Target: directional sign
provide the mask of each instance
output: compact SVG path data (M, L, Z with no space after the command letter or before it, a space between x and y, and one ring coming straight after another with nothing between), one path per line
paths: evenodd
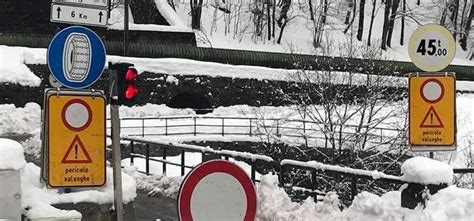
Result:
M71 5L88 6L108 7L109 0L52 0L53 3L59 3Z
M91 30L80 26L74 26L63 29L55 36L48 47L47 58L47 63L52 75L60 84L73 89L79 89L88 87L98 80L102 73L105 66L106 54L104 45L100 38Z
M455 77L454 73L437 73L423 74L410 74L409 81L409 141L413 151L425 151L456 150L456 119L455 96Z
M106 102L104 97L101 92L69 91L59 91L49 90L46 95L46 104L48 110L46 114L47 132L47 162L48 173L47 177L48 185L52 187L72 187L101 186L105 184L105 109Z
M50 18L52 22L72 24L87 25L92 26L107 27L107 21L108 13L106 8L102 8L84 7L74 5L56 4L54 2L51 6L51 14Z
M455 56L456 51L455 41L452 34L447 29L440 25L436 24L427 24L417 29L410 38L408 48L410 58L415 65L422 70L429 72L434 72L442 70L450 64Z
M181 185L178 200L178 213L181 221L204 221L211 220L242 221L254 221L256 213L256 193L254 185L244 170L232 163L224 160L213 160L201 164L194 168L186 177Z

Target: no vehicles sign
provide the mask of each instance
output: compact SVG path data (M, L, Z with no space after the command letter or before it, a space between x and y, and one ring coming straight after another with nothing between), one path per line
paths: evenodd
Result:
M411 74L409 78L409 141L414 151L427 151L456 150L456 119L455 96L455 77L454 73L421 73L419 74Z
M75 187L100 186L105 185L105 98L101 93L80 91L48 91L46 94L47 108L46 119L47 125L48 175L47 177L48 185L52 187Z
M178 198L178 213L181 221L200 221L216 220L237 221L254 221L256 213L256 193L255 188L251 180L243 169L233 163L223 160L213 160L201 164L194 168L186 177L181 186Z

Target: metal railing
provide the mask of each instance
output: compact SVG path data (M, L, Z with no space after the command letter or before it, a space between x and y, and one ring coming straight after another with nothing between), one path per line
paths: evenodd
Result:
M402 130L379 126L333 125L333 130L329 130L328 127L321 123L304 120L280 119L270 118L266 119L260 118L232 117L212 116L174 116L170 117L134 118L121 118L121 133L130 136L139 136L143 137L152 136L165 136L188 135L197 136L208 135L231 136L242 136L257 137L266 136L275 139L280 139L284 138L297 140L304 143L313 142L317 144L321 142L320 146L328 147L332 142L335 143L342 139L347 143L364 142L368 144L377 145L390 144L396 142L402 143L399 135L406 132Z
M316 202L319 196L326 194L317 190L316 179L321 173L331 172L337 175L345 176L350 178L351 188L351 200L357 195L358 191L357 187L361 179L378 180L398 184L405 183L399 176L388 175L381 172L362 170L323 164L315 162L304 162L292 160L288 160L276 161L270 157L263 155L227 150L217 150L207 147L177 143L172 143L137 137L122 137L122 141L129 141L130 155L130 164L133 165L137 157L145 160L145 171L138 171L144 174L148 175L152 174L150 167L150 161L162 163L162 174L166 175L168 166L175 166L180 167L180 176L186 175L186 169L192 169L196 165L190 165L186 164L186 153L193 152L202 154L201 163L205 160L205 155L212 155L218 158L228 160L232 158L239 161L243 161L250 165L250 178L255 183L260 181L257 177L257 167L264 167L278 175L280 185L286 189L291 189L295 191L302 191L306 194L312 196ZM284 185L287 183L286 177L290 175L290 168L296 168L311 171L309 178L311 181L311 185L305 187ZM151 145L159 145L161 149L161 160L151 156ZM167 160L169 149L175 152L179 152L180 162L178 163ZM145 149L145 155L136 153L135 146L138 143L144 145Z

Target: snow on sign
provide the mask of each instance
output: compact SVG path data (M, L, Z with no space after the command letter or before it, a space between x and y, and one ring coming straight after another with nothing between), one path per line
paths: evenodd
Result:
M100 38L91 30L80 26L73 26L64 29L55 36L48 47L47 58L48 66L53 77L61 84L69 88L75 89L79 89L88 87L98 80L102 73L105 66L106 54L104 45Z
M440 25L436 24L427 24L417 29L411 36L409 41L408 50L411 61L419 68L424 71L431 72L440 71L449 65L452 61L455 55L455 41L451 33L447 29Z
M224 160L213 160L201 164L195 167L186 177L181 185L178 200L178 213L181 221L201 221L215 220L238 221L254 221L256 213L256 191L252 182L244 170L232 163Z
M48 173L47 177L48 185L52 187L70 187L101 186L105 184L105 107L106 103L105 98L101 92L71 91L62 91L50 90L46 92L47 140L47 145L48 157L47 162Z
M456 149L456 119L455 96L455 77L454 73L431 73L427 74L410 74L409 79L409 140L412 150L427 151L450 150Z

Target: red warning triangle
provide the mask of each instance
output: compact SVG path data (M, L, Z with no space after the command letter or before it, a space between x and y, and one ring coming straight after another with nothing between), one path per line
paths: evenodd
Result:
M73 140L71 144L67 150L62 160L63 165L64 164L73 163L79 163L77 164L84 163L92 163L92 161L87 150L84 146L78 135L76 135Z
M428 111L420 125L421 128L444 128L444 126L439 116L433 107L431 105Z

